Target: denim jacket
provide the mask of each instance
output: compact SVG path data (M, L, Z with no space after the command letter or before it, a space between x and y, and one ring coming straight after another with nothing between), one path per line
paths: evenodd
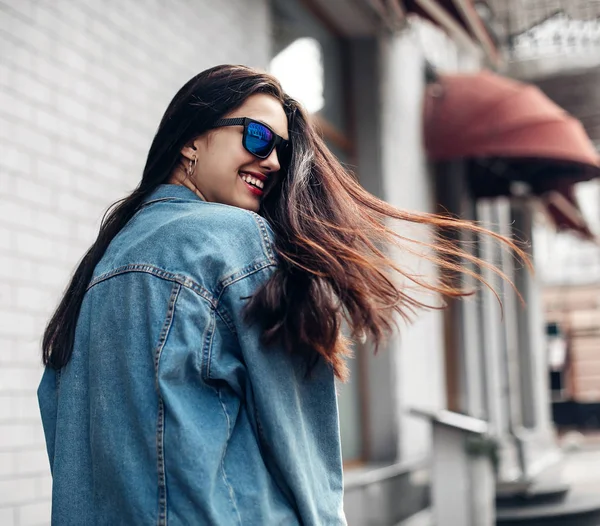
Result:
M38 394L53 479L52 523L58 525L298 525L345 525L342 507L343 484L336 393L332 369L321 362L307 379L303 362L281 348L261 346L259 328L245 323L241 312L246 300L274 271L276 264L270 227L259 215L235 207L205 202L183 186L161 185L113 240L90 281L79 315L72 358L62 370L45 369Z

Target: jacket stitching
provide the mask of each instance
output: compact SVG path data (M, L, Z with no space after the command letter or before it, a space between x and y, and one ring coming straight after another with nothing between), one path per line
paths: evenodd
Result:
M225 402L223 400L221 394L221 389L215 388L227 422L227 439L224 446L220 464L223 481L228 490L231 502L238 519L238 524L242 524L241 518L235 495L233 488L229 482L226 473L224 463L227 451L227 447L231 438L231 421L228 414Z
M237 516L238 524L241 524L241 518L235 495L233 488L229 482L225 471L224 462L227 451L227 446L231 437L232 430L231 427L231 421L224 401L223 400L220 389L209 383L217 395L225 417L227 426L227 438L220 461L220 465L221 475L228 492L232 506ZM206 344L206 365L205 380L210 379L210 364L216 324L215 310L212 310L209 324L204 338Z
M233 320L229 312L220 305L220 301L222 296L228 287L242 280L267 268L274 266L274 264L265 262L266 263L254 265L253 269L247 273L233 278L225 283L222 282L220 287L217 290L216 305L215 310L220 317L234 335L238 334Z
M167 526L167 500L166 481L164 455L164 403L162 397L159 396L158 406L157 427L157 454L158 476L158 509L157 526Z
M205 288L190 278L186 276L169 272L150 264L130 264L116 268L93 279L87 287L88 290L100 283L118 275L134 272L138 272L147 273L168 281L172 281L193 291L211 303L214 307L216 304L213 295Z
M166 476L164 448L164 435L165 419L164 402L160 391L159 376L159 371L160 359L168 337L174 316L175 305L181 289L181 284L174 284L169 301L166 317L161 330L157 347L154 354L155 380L155 386L158 397L157 430L156 438L157 458L158 486L158 526L167 526L167 499Z
M252 215L260 231L264 250L266 254L273 263L275 258L272 248L272 244L271 237L269 234L266 221L262 217L257 214L253 213Z
M216 313L229 329L232 333L236 334L237 332L235 328L235 325L232 318L227 311L219 306L215 310Z
M60 386L61 382L63 368L56 370L56 377L55 375L56 381L56 388L57 396L60 390Z
M215 331L216 322L214 309L211 309L211 313L210 320L204 335L203 340L204 343L202 353L202 362L200 365L200 369L204 375L204 379L210 378L210 368L212 351L212 347Z
M218 296L220 296L220 291L230 285L267 267L276 265L273 261L269 260L262 260L252 264L246 266L232 274L220 280L217 289L217 303L218 301Z

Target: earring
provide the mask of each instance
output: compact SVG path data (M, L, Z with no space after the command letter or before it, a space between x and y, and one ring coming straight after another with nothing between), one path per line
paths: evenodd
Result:
M197 163L197 157L192 157L194 158L190 159L189 164L186 171L186 175L188 178L192 176L195 170Z

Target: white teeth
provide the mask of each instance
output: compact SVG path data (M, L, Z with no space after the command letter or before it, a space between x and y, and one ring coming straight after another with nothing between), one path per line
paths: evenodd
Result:
M240 177L247 183L262 189L264 188L264 182L254 177L244 174Z

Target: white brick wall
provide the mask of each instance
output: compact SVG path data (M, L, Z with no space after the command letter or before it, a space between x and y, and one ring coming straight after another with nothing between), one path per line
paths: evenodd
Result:
M51 483L35 393L41 372L39 344L42 330L75 264L95 236L101 215L107 206L133 188L139 180L149 145L164 109L178 88L194 74L217 63L232 62L265 67L269 57L270 28L267 0L182 0L138 2L134 0L0 0L0 526L21 526L49 524Z

